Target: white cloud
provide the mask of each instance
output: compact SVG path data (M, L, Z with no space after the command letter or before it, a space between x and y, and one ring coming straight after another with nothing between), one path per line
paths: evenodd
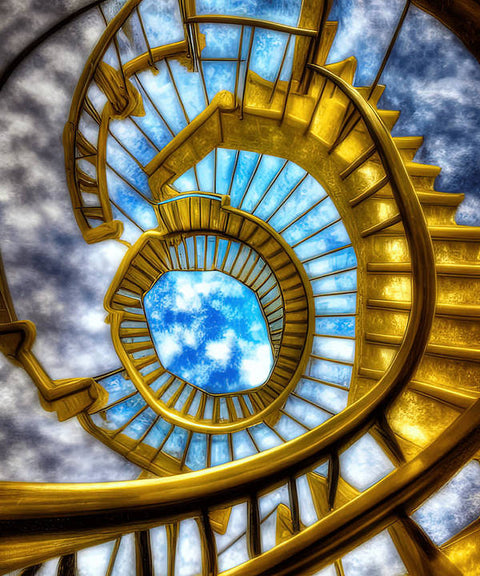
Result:
M182 280L176 280L176 293L173 311L195 311L200 310L202 303L202 298L193 285L191 280Z
M196 349L198 346L201 339L202 339L203 333L194 327L190 328L182 327L182 340L186 346ZM201 323L198 321L193 323L198 326Z
M232 354L232 349L236 337L233 330L227 330L221 339L216 341L210 341L206 343L206 356L215 362L223 369L227 366Z
M242 380L250 387L254 387L263 383L267 378L270 372L272 365L272 352L270 346L266 344L260 345L243 342L239 343L244 354L240 366L240 372L242 376Z
M187 311L198 311L203 307L206 299L210 299L209 304L214 307L219 306L224 304L224 298L241 296L244 289L244 287L240 282L232 280L226 284L224 280L225 276L219 272L197 272L193 274L189 272L175 274L173 291L175 292L175 299L172 310L180 312ZM212 298L212 294L215 294L215 298Z
M178 338L177 334L172 333L168 332L164 332L158 340L158 352L163 364L168 366L179 354L181 354L183 348Z

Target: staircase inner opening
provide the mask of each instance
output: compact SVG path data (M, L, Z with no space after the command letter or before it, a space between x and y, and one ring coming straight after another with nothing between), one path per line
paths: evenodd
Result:
M144 308L148 324L157 353L162 363L168 370L207 392L221 394L244 391L260 386L267 380L273 367L274 357L265 318L255 292L233 277L218 271L172 271L163 275L144 296Z

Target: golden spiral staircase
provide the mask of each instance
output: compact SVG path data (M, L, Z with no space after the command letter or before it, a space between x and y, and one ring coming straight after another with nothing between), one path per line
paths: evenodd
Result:
M355 59L326 64L337 26L328 20L330 2L304 0L297 26L229 15L197 15L193 0L179 2L185 39L156 46L139 0L128 0L111 20L89 58L76 89L64 135L67 178L76 220L87 243L116 239L129 248L104 301L121 367L94 378L51 380L32 351L34 324L17 319L3 272L1 277L0 346L7 357L24 368L38 387L43 407L56 411L60 420L77 417L88 432L145 470L140 480L98 484L0 483L0 573L40 574L42 562L59 556L58 574L75 575L77 551L111 541L107 574L113 573L125 535L134 534L137 575L159 574L155 557L161 529L165 575L177 575L180 535L187 525L197 534L198 564L191 574L214 575L316 574L331 564L336 575L344 574L342 556L386 529L408 575L475 575L480 558L480 525L478 519L441 546L436 546L411 517L414 511L466 464L480 455L480 397L475 382L480 374L479 321L480 229L455 225L454 214L464 195L437 192L433 185L440 168L413 162L423 138L390 136L399 112L378 108L383 86L354 87ZM207 392L162 366L145 313L145 295L167 271L215 271L227 274L255 291L268 327L275 365L265 383L252 390L224 394ZM347 476L344 456L366 441L373 457L389 462L384 471L365 485ZM268 80L255 66L256 37L262 36L283 41L277 66ZM209 57L208 45L225 26L237 34L237 52L224 57ZM208 66L231 66L230 87L206 82ZM197 82L205 99L193 117L188 101L188 82ZM177 101L182 121L175 123L163 101L169 91ZM273 165L263 184L255 177ZM338 341L347 341L351 355L343 353Z

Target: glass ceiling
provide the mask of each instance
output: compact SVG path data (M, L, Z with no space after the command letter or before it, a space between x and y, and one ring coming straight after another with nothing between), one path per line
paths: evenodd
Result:
M160 360L167 369L193 384L209 392L233 392L256 387L265 382L273 366L273 352L264 318L255 293L239 281L221 272L170 272L160 278L145 296L144 301L146 316Z
M293 26L297 25L300 13L301 5L301 0L267 0L260 2L253 0L234 0L227 2L223 0L196 0L195 5L197 14L225 14L243 16L247 16Z

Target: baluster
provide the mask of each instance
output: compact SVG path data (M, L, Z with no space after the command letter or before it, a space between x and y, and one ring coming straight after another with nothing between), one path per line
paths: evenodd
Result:
M250 558L253 558L261 554L260 518L258 502L258 498L256 494L252 494L249 498L247 505L247 547Z
M74 552L73 554L62 556L59 562L57 570L57 576L77 576L76 555Z
M150 531L135 532L136 569L136 576L154 576L152 553L151 550L150 535Z

